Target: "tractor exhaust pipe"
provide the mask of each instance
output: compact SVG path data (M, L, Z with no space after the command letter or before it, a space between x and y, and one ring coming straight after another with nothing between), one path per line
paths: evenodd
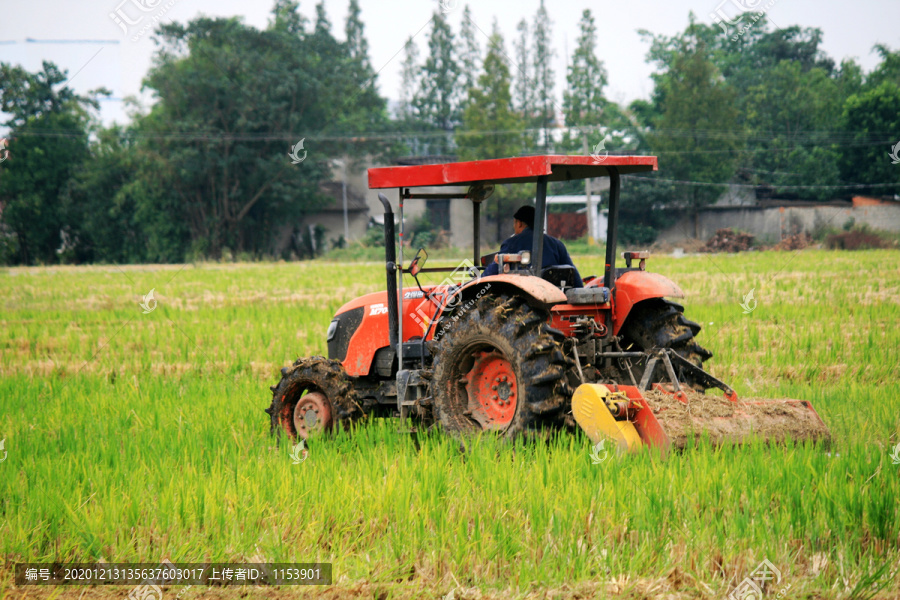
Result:
M397 349L399 333L397 297L396 252L394 237L394 223L393 214L390 202L383 193L379 193L378 197L384 208L385 257L386 261L387 300L390 344L392 348Z

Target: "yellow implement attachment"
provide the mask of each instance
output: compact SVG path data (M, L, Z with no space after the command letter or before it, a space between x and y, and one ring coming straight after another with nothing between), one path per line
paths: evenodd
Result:
M599 384L582 384L576 390L572 398L572 407L575 420L586 433L593 443L597 444L601 439L607 438L617 443L620 452L634 452L642 446L642 440L633 423L627 420L616 420L613 414L624 414L627 410L629 400L623 392L612 392L607 386Z

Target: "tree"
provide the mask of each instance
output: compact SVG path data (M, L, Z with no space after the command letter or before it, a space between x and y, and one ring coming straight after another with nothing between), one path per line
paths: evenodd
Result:
M838 164L842 179L845 183L896 184L896 186L882 185L872 188L865 193L878 196L894 194L900 194L900 167L892 163L889 154L900 141L900 113L897 109L900 104L900 51L893 51L884 44L876 44L873 50L881 56L881 62L865 77L865 81L860 85L858 67L853 63L846 78L850 82L842 86L843 90L851 90L843 104L839 121L843 135L838 148Z
M351 60L355 62L359 71L367 76L374 74L368 56L368 43L364 35L364 26L360 17L361 11L359 5L358 0L350 0L345 29L347 52Z
M840 95L837 82L823 69L816 67L803 72L801 63L784 60L768 71L765 81L748 89L745 96L747 108L744 118L748 136L754 141L745 163L745 169L750 169L754 183L774 187L779 197L786 198L792 197L826 199L833 196L834 190L827 187L797 189L792 186L835 186L840 182L837 153L833 147L832 135L828 133L839 120L845 96ZM791 186L779 191L779 186Z
M830 75L835 67L834 61L821 50L823 34L819 28L804 28L794 26L768 31L768 21L764 18L754 26L757 34L743 41L741 46L736 46L732 41L724 42L719 53L721 57L721 68L726 78L735 78L735 84L739 85L741 80L747 80L746 86L752 86L765 78L768 70L784 61L796 63L803 72L816 68L823 70Z
M145 82L159 100L137 125L142 139L153 141L145 146L148 163L159 158L158 180L164 181L167 196L178 209L178 216L189 229L193 251L218 257L223 248L259 253L272 252L269 233L288 218L295 220L316 209L326 200L319 190L319 181L327 174L326 156L353 150L361 154L373 148L358 144L348 148L322 138L329 127L345 132L364 127L382 117L383 102L370 86L360 89L354 64L347 55L346 45L333 42L321 3L315 32L301 37L279 29L260 31L232 19L196 19L185 26L171 23L160 28L161 49ZM288 153L301 139L306 142L297 154L305 157L301 163L293 165ZM178 140L165 135L171 131L181 132Z
M435 12L432 21L432 29L429 39L429 54L422 68L419 91L413 103L421 119L447 133L451 133L460 120L460 91L459 87L460 71L452 31L442 12ZM434 152L445 153L450 150L449 137L435 144Z
M72 253L75 262L94 262L98 261L114 263L142 262L145 258L146 241L141 239L140 224L134 221L135 208L127 199L117 195L131 181L138 162L129 140L120 128L114 127L100 132L98 142L91 145L89 158L79 170L72 174L64 194L67 213L76 229L73 233L79 241Z
M463 12L460 33L460 43L459 60L464 97L468 96L469 90L476 85L481 59L481 52L476 35L476 26L472 20L470 7L466 5Z
M835 63L821 51L822 31L816 28L802 28L795 26L770 31L767 19L764 15L740 36L723 36L717 26L698 23L692 11L689 15L689 24L685 31L670 37L661 35L655 35L645 30L639 31L651 44L647 59L660 65L671 64L686 36L704 45L710 58L732 88L736 91L739 111L742 119L753 108L746 105L746 91L752 87L765 84L770 73L781 61L790 61L799 65L802 73L817 67L832 76ZM661 91L658 85L654 95ZM657 73L654 79L662 75Z
M270 29L275 30L282 31L292 35L299 36L303 35L306 27L306 23L305 19L299 11L299 3L294 0L275 0L275 3L269 25Z
M900 131L900 113L897 108L900 104L900 86L882 78L877 86L850 96L845 103L840 121L842 129L846 132L840 148L839 167L844 181L853 183L896 184L892 187L882 186L871 189L868 193L879 196L883 195L900 194L900 166L892 163L889 153L900 140L897 136ZM882 142L873 142L873 137Z
M88 158L79 170L70 178L64 198L72 232L79 241L72 251L74 261L119 263L154 262L170 263L183 261L190 242L189 231L182 219L178 218L182 213L176 199L167 193L156 174L165 168L165 160L148 152L140 143L135 129L115 126L98 132L96 141L91 144Z
M768 22L764 17L737 42L729 38L716 37L714 45L710 45L713 60L719 68L723 76L736 91L741 124L755 111L755 106L750 98L749 89L770 86L774 70L785 61L792 63L798 74L805 74L814 69L828 77L835 76L835 63L821 51L822 31L816 28L785 27L770 31ZM702 36L704 25L694 24L698 35Z
M389 127L385 101L378 93L376 87L376 74L371 65L368 53L368 43L365 37L358 0L351 0L345 28L346 40L343 44L338 44L333 60L339 60L348 66L337 69L331 76L348 79L338 84L348 90L348 95L342 99L342 105L353 104L352 108L339 110L336 118L322 130L336 130L343 134L369 133L385 131ZM347 141L335 146L335 150L342 154L362 155L361 146L355 142ZM393 144L383 144L378 146L372 142L364 146L367 153L378 155L389 152L393 149ZM331 61L326 60L322 63L326 65ZM327 42L332 43L333 38Z
M461 160L477 160L515 156L520 153L522 141L522 121L513 108L510 88L511 82L509 66L506 61L503 39L495 20L477 87L470 88L468 105L464 113L462 130L457 132L457 144ZM504 189L497 189L487 205L494 210L489 213L495 220L497 228L497 240L501 239L501 226L510 213L511 191Z
M861 68L852 61L845 61L836 69L834 61L821 50L823 32L816 28L785 27L770 31L768 22L764 17L737 39L717 36L711 38L702 25L693 24L698 37L711 40L712 57L730 86L736 91L740 125L746 130L749 142L739 174L742 181L764 186L782 198L810 198L825 199L836 195L835 185L839 183L838 155L831 132L839 119L845 100L859 89L862 81Z
M404 46L404 57L401 68L401 87L399 91L398 116L399 120L411 120L415 115L415 108L414 103L415 91L420 85L421 68L418 63L419 59L419 50L411 35L407 40Z
M495 21L481 72L476 86L469 89L469 103L464 113L462 130L456 134L460 158L464 160L475 160L507 157L517 155L521 149L521 118L514 112L510 89L510 70L506 61L503 38Z
M533 117L533 79L530 75L533 68L530 59L530 41L527 21L522 18L517 27L519 36L514 45L516 58L516 63L514 71L514 92L513 105L524 119L529 120Z
M551 36L552 22L545 6L544 0L541 0L534 21L533 32L534 96L535 107L539 112L535 123L542 131L541 143L545 151L549 151L551 147L550 128L555 124L555 101L554 97L555 75L551 65L555 53L551 44Z
M676 39L671 51L656 58L663 70L653 75L655 81L654 100L657 104L659 117L655 124L657 129L647 137L651 147L665 161L667 178L696 183L678 186L677 201L692 212L713 201L721 194L721 188L704 184L728 182L734 173L742 142L735 91L723 80L720 72L712 61L708 47L691 23L686 32Z
M562 140L562 148L568 152L583 153L584 138L588 131L593 130L589 137L589 152L602 142L606 150L622 149L626 144L625 132L631 126L621 109L604 97L604 89L607 84L607 73L602 61L596 55L597 38L595 22L590 10L585 10L579 24L579 35L567 74L567 88L564 93L563 106L567 128ZM570 193L581 189L583 183L572 182L565 191Z
M315 6L316 18L314 26L314 35L321 38L328 37L332 37L331 29L332 27L327 15L326 8L323 0L319 0L321 1Z
M406 154L419 155L427 154L435 147L431 140L431 133L443 134L442 130L421 117L417 105L417 101L420 88L422 84L422 68L419 62L419 49L413 38L409 37L404 46L404 57L401 67L401 85L398 96L397 116L394 125L399 133L409 134L402 138ZM444 147L443 142L437 147Z
M896 51L892 51L889 47L883 44L875 44L873 50L879 54L882 60L879 64L866 79L866 85L869 89L873 89L879 86L884 82L890 82L900 86L900 50Z
M602 61L596 57L596 26L590 10L585 8L579 26L579 35L567 76L568 87L564 94L563 108L565 113L566 125L572 126L595 125L601 124L604 110L609 103L602 94L607 82L607 73Z
M70 245L75 242L75 234L66 229L70 221L62 197L69 179L82 165L88 153L89 110L98 108L96 96L109 93L102 89L82 97L63 84L67 81L66 72L45 61L40 72L30 73L20 67L0 62L0 111L11 116L4 124L10 128L9 156L0 165L0 223L7 231L2 246L0 260L15 263L56 263L64 240Z

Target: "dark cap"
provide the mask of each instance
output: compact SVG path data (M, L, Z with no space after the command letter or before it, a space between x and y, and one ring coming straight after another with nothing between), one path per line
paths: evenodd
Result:
M533 229L534 225L535 211L534 207L526 205L519 208L513 216L516 219L525 223L528 227Z

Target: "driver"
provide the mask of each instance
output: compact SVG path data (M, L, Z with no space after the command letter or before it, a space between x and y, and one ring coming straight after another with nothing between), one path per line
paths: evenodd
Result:
M513 225L515 234L504 241L500 248L500 253L517 253L523 251L531 251L533 246L535 210L532 206L524 205L517 210L513 216L514 221ZM542 269L546 267L567 265L575 267L565 246L561 241L545 233L543 239ZM495 275L499 273L498 259L495 255L495 261L484 270L484 276ZM575 287L583 287L581 276L575 268Z

